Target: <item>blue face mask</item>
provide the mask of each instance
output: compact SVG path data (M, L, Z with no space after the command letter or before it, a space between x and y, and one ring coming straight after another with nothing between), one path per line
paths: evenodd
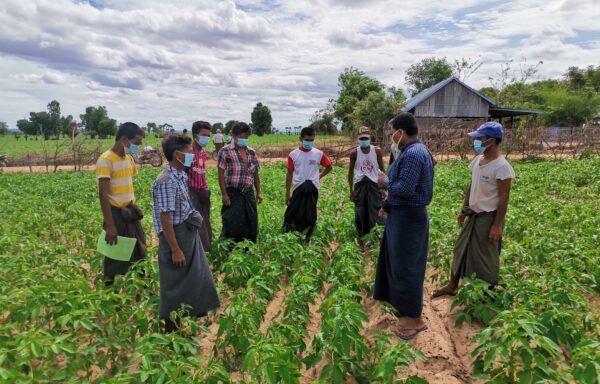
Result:
M312 149L314 145L314 141L309 141L303 140L302 145L303 148L308 150Z
M483 142L480 140L474 140L473 145L474 150L479 154L483 154L484 153L486 148L483 146Z
M202 146L200 147L205 147L209 144L210 138L207 136L200 136L197 140L198 145Z
M194 154L192 153L188 153L180 152L184 154L184 162L182 163L185 167L189 167L191 166L194 159Z
M139 149L138 145L136 145L132 143L130 143L130 146L125 148L125 153L130 155L134 155L138 150Z
M359 140L359 146L362 148L366 148L370 147L370 139L365 139L367 140Z
M239 138L238 140L237 138L237 144L238 146L243 148L247 147L248 143L248 139Z

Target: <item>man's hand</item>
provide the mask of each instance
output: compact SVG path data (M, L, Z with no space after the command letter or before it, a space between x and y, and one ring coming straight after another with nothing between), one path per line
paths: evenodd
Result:
M227 206L227 207L231 206L231 201L228 195L227 194L223 194L222 198L222 202L223 206Z
M492 243L495 243L499 241L502 235L502 231L503 231L502 225L497 224L493 224L491 228L489 234L489 238Z
M285 200L286 205L289 206L289 205L291 201L291 197L288 195L286 195Z
M263 198L262 193L257 193L256 196L256 200L257 204L261 204L263 202Z
M462 228L463 228L465 219L465 215L461 212L457 217L457 222L459 227Z
M355 202L354 195L353 196L353 192L354 191L350 190L350 194L349 197L351 202Z
M378 178L378 186L380 189L384 188L384 183L389 180L386 174L380 171Z
M172 260L174 265L181 268L185 267L186 263L186 260L184 255L180 248L179 248L172 250Z
M117 236L118 236L116 227L114 224L106 227L105 231L106 233L105 239L108 244L111 245L116 245L117 243Z

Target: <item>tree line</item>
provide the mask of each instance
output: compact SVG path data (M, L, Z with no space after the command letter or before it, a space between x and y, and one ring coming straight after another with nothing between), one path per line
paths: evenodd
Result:
M47 104L47 111L35 112L30 112L28 119L21 119L17 121L17 128L26 136L42 136L46 139L58 139L62 136L69 136L78 133L80 129L93 138L107 138L115 135L117 130L117 121L109 117L106 106L90 106L86 108L85 113L79 115L80 123L76 122L72 115L65 116L61 115L60 103L54 100ZM259 101L254 108L251 114L251 125L256 135L261 135L273 133L271 110ZM154 134L159 138L173 129L172 125L167 123L159 124L155 122L149 122L141 128L148 134ZM238 121L233 119L224 124L218 121L211 126L214 134L218 130L227 135ZM0 122L0 135L8 134L8 125L4 122Z

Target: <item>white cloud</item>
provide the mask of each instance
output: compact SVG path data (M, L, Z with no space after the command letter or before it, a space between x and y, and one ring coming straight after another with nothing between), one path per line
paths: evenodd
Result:
M543 59L539 77L558 77L570 66L597 65L600 52L597 2L593 0L527 0L510 2L467 0L448 2L425 0L405 5L389 0L366 1L318 0L245 0L239 1L183 0L168 1L96 0L97 8L84 1L52 0L4 0L0 5L0 72L0 91L4 101L0 109L0 118L12 125L30 111L42 110L52 98L61 101L63 112L78 116L87 105L107 105L110 115L120 120L168 122L185 125L200 117L211 121L248 120L254 103L261 101L271 108L276 126L305 124L313 112L336 96L338 75L346 67L357 67L388 85L403 86L405 71L412 63L429 56L445 56L449 59L481 56L485 65L468 80L476 87L486 86L488 76L496 74L502 61L526 57L531 64Z

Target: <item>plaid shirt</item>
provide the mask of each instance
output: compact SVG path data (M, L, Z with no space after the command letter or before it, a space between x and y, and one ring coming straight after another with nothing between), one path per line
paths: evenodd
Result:
M171 212L171 221L174 226L185 221L194 211L188 192L188 182L186 173L183 171L178 171L168 164L165 169L157 178L154 184L152 192L153 204L152 208L153 224L157 237L164 229L160 220L160 214L163 212Z
M195 156L191 166L187 170L188 177L189 183L189 189L200 190L208 189L208 186L206 176L206 167L207 153L205 150L197 151L194 147L193 152Z
M238 190L244 191L252 188L256 172L261 168L256 154L254 150L248 147L247 149L248 161L248 167L244 162L237 147L233 143L224 147L219 151L218 158L218 167L225 170L225 183L227 188L234 188Z
M430 152L421 141L417 139L401 148L401 154L394 162L388 171L388 175L389 181L384 184L389 193L385 205L390 207L399 206L426 206L431 202L433 193L434 171L434 160Z

